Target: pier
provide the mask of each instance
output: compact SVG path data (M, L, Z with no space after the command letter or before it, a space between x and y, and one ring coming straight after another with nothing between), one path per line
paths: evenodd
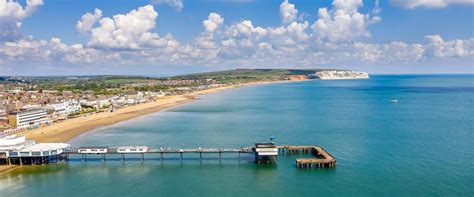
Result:
M273 141L262 143L255 143L253 147L230 148L205 148L201 147L193 148L175 148L139 146L120 146L116 147L100 146L94 146L72 147L68 144L64 143L36 143L30 140L26 140L24 136L18 136L12 135L0 139L0 165L40 165L53 164L70 161L70 157L75 156L79 156L82 161L87 161L89 156L95 155L94 160L99 156L104 163L107 159L112 159L117 160L117 156L120 156L120 160L124 162L129 158L137 159L137 154L142 161L146 159L155 159L164 160L170 158L168 155L179 156L179 160L184 160L187 155L195 155L192 159L197 159L197 154L202 161L205 155L218 155L218 159L222 160L224 154L231 154L240 160L242 154L253 155L257 164L275 164L279 153L285 154L311 154L314 158L300 158L296 159L296 166L299 168L309 168L316 167L320 168L331 167L335 167L336 163L336 158L320 146L293 146L289 145L281 146L277 146ZM215 156L211 159L217 159Z

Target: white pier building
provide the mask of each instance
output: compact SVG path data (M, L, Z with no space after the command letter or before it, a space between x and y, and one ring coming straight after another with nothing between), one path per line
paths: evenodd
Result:
M70 146L69 144L63 143L40 143L36 144L33 140L28 140L23 136L9 135L11 136L6 136L0 137L0 165L32 165L54 163L64 159L63 155Z

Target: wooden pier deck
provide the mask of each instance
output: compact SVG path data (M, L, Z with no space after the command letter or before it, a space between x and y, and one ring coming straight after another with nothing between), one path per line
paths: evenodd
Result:
M283 152L294 153L299 153L301 152L305 154L312 154L316 157L314 158L300 158L296 159L296 166L300 168L309 168L316 167L320 168L327 167L335 167L336 165L336 160L334 156L333 156L327 151L323 148L318 146L293 146L287 145L285 146L278 146L278 149Z

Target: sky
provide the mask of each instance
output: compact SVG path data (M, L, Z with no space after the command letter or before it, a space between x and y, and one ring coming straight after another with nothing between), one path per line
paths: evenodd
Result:
M85 0L78 1L61 0L0 0L0 75L83 75L106 74L164 76L188 73L241 68L331 68L364 71L375 74L435 73L439 74L474 73L474 1L470 0L262 0Z

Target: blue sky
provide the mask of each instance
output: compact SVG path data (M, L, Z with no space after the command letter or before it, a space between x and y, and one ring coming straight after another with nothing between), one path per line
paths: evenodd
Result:
M431 1L410 0L365 1L359 0L326 0L318 1L300 0L280 1L264 0L260 1L244 0L154 0L150 1L90 0L75 1L57 0L45 0L15 1L0 0L0 75L51 75L106 74L164 75L238 68L340 68L367 71L373 73L474 73L474 44L473 31L474 5L468 1L435 0ZM91 15L90 27L77 28L78 22L86 22L82 15ZM115 27L109 30L101 21L109 21ZM322 8L328 12L324 18ZM114 19L121 14L123 19ZM99 10L93 18L95 8ZM137 14L131 14L135 9Z

